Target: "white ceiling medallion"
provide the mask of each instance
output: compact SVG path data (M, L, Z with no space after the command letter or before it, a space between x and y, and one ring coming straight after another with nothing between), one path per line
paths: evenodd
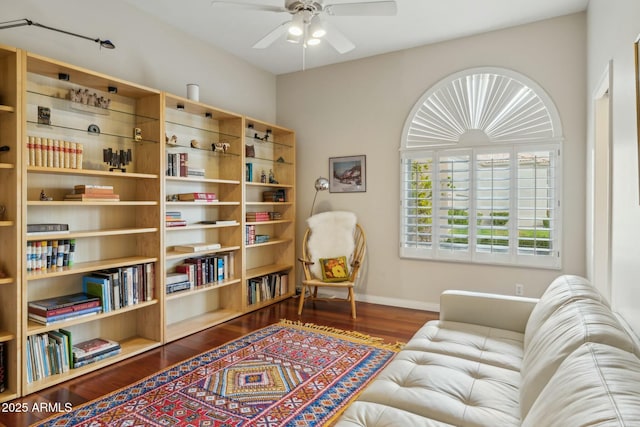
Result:
M445 145L454 145L460 143L464 145L548 141L560 138L561 134L559 117L554 105L544 91L535 84L524 77L507 70L498 70L476 69L454 74L446 78L427 91L414 107L407 120L403 135L405 148Z

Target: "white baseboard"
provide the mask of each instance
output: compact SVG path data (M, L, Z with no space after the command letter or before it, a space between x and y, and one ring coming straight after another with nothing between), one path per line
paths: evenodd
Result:
M438 303L420 302L421 301L399 299L365 295L356 295L356 301L359 301L377 304L421 310L439 313L440 308Z
M421 310L439 313L440 310L439 303L420 302L420 301L374 296L356 293L356 301L364 302L383 305ZM331 293L325 293L320 290L319 295L326 298L330 298L334 297L339 298L346 298L346 292L342 293L340 291Z

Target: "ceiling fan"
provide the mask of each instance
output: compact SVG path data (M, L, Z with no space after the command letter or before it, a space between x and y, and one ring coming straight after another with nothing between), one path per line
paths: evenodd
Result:
M284 7L231 1L213 0L211 5L218 4L231 5L254 10L291 14L292 18L277 26L254 44L252 48L263 49L268 47L284 34L287 33L287 41L294 43L302 43L305 47L319 44L324 38L335 50L341 54L351 51L355 46L351 41L325 19L325 15L334 16L394 16L397 12L396 0L384 0L346 3L324 4L323 0L284 0Z

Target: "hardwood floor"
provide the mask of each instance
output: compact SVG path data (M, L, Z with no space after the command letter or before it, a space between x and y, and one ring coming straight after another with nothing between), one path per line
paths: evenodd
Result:
M55 414L44 410L49 403L61 405L70 404L74 407L109 393L152 374L160 370L246 334L284 319L294 320L356 331L380 338L389 343L406 342L426 321L439 318L437 313L365 303L357 303L357 320L351 320L348 304L323 302L307 303L301 316L297 315L297 298L292 298L176 341L127 360L78 378L13 401L29 408L44 406L42 411L14 412L5 412L8 405L2 406L0 413L0 424L9 427L24 427Z

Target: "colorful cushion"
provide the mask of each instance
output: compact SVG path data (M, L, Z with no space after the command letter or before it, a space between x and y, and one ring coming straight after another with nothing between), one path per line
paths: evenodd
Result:
M342 256L335 258L321 258L320 261L323 281L330 282L336 282L348 280L348 272L346 256Z

